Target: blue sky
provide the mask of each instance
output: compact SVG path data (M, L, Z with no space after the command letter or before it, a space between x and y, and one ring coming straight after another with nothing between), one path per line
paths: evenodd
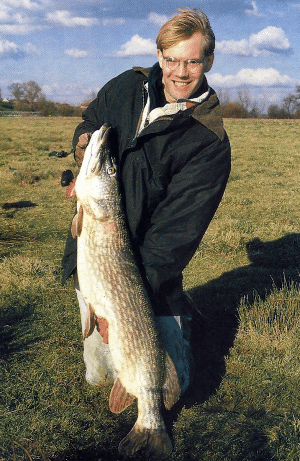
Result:
M300 2L280 0L200 0L185 2L177 0L80 0L0 0L0 86L3 98L12 96L7 88L11 83L35 80L49 100L79 104L98 91L107 81L123 71L135 65L150 66L156 61L155 39L161 25L181 7L199 8L207 14L216 36L215 62L212 69L207 75L209 83L216 91L221 90L231 94L234 100L238 89L248 88L254 100L263 106L281 102L286 95L295 92L296 86L300 84Z

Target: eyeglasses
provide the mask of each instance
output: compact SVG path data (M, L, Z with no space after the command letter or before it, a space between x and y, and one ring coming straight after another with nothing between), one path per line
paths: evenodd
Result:
M190 59L185 61L178 60L172 57L166 57L162 56L163 58L166 62L166 66L167 66L169 70L173 71L177 69L182 61L184 65L188 70L189 72L194 73L198 72L200 64L202 64L205 58L205 57L201 60L194 59Z

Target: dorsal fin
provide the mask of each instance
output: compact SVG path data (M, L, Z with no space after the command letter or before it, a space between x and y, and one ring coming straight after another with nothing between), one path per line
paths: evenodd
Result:
M168 353L166 353L166 378L165 383L163 387L163 398L166 409L170 410L175 403L179 400L181 392L180 386L176 369L172 360Z
M132 404L135 399L135 397L128 393L118 377L117 377L115 381L112 389L110 394L109 403L109 407L111 411L112 412L116 414L120 413Z

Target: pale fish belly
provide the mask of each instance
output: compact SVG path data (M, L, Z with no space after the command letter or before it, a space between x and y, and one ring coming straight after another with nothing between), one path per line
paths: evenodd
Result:
M133 456L141 449L153 459L164 459L171 453L172 446L161 415L162 396L166 408L170 409L179 398L180 388L174 364L159 342L151 306L149 301L131 249L122 211L121 198L117 188L116 166L110 156L109 143L109 133L113 133L108 125L104 125L99 132L95 132L87 149L77 181L76 190L78 201L78 218L74 220L74 229L78 239L77 269L80 289L92 316L103 317L108 321L108 331L109 345L115 368L118 374L110 395L110 408L115 414L123 411L136 397L138 401L138 418L132 430L120 443L119 450L122 455ZM92 327L87 329L87 338Z
M116 243L116 239L111 239L106 236L99 237L99 226L97 226L97 237L91 230L91 222L85 233L85 225L78 243L78 273L82 293L87 303L91 304L96 316L106 318L109 324L109 343L116 370L122 383L128 392L138 397L140 387L152 388L156 387L161 388L164 377L164 354L160 347L157 335L153 316L141 278L130 250L124 254L124 245L121 249Z
M153 316L141 278L130 250L124 258L124 248L120 249L106 239L101 245L95 245L95 237L99 241L98 226L97 230L97 237L93 236L89 226L87 233L83 227L78 250L78 269L83 295L92 306L97 317L104 317L109 323L109 343L114 365L120 380L127 392L138 399L138 416L136 427L162 432L164 440L165 429L160 410L163 384L166 378L166 354L160 347ZM87 281L82 287L82 279ZM97 246L99 251L94 251Z

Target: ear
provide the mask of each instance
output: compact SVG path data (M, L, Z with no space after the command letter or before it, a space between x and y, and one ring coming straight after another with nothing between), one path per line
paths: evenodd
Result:
M206 57L204 61L204 73L209 72L211 70L214 60L214 55L212 52L212 54Z
M157 50L157 54L160 67L162 68L163 55L162 52L163 51Z

